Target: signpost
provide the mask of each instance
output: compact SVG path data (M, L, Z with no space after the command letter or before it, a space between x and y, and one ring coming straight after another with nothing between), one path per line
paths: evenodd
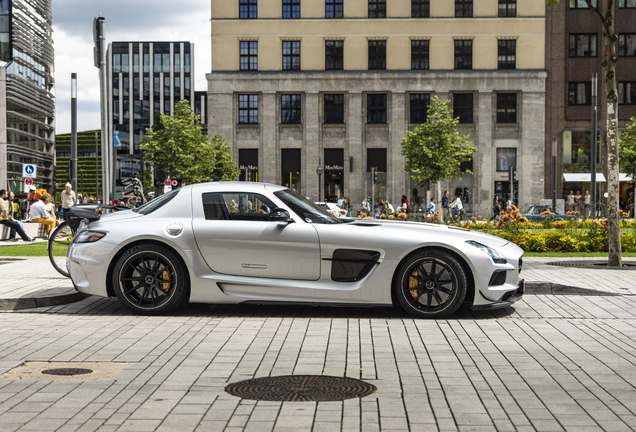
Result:
M24 184L25 182L24 191L26 193L28 193L30 190L30 186L34 185L33 184L33 180L30 178L26 178Z
M168 192L172 191L172 182L170 178L166 178L164 182L164 193L168 193Z
M22 177L25 178L36 178L37 176L37 166L34 164L23 164L22 173Z

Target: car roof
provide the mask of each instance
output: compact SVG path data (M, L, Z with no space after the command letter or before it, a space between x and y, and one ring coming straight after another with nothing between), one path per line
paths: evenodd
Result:
M283 186L273 184L258 182L230 181L222 181L220 182L213 182L201 183L185 186L185 188L191 188L195 191L200 192L204 189L206 192L223 191L228 191L260 193L264 193L266 190L270 192L289 189Z

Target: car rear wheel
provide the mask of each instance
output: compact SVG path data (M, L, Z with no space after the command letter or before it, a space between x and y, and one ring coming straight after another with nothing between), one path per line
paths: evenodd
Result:
M394 293L401 307L408 313L419 318L441 318L449 316L460 307L466 295L467 287L467 280L464 270L455 257L446 252L434 250L416 253L403 262L398 268L393 284Z
M158 245L147 244L133 247L121 256L116 263L113 274L113 285L115 293L120 302L129 309L139 314L156 315L167 313L185 305L188 299L189 287L186 270L175 254L166 248Z

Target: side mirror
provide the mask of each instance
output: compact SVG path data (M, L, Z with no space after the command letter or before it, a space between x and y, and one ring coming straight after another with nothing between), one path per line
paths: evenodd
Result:
M277 208L272 208L269 215L269 221L274 222L279 222L292 223L293 221L288 211L284 209L276 207Z

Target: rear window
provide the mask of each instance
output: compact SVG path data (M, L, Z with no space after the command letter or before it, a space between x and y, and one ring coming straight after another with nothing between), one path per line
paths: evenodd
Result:
M182 188L177 188L165 194L160 196L149 202L137 208L132 210L143 215L147 215L153 212L162 207L176 197L179 192Z

